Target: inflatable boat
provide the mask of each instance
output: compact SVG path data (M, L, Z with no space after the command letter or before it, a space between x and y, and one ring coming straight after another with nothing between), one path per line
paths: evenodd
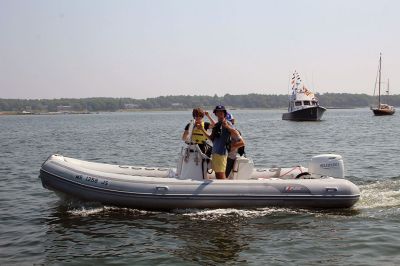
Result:
M348 208L352 206L359 200L360 192L357 186L344 178L344 164L341 155L327 154L315 156L310 160L308 168L297 166L286 168L277 167L264 169L256 169L251 159L238 156L228 179L215 179L214 174L210 172L210 165L209 158L199 149L198 145L188 145L180 150L177 168L142 167L125 165L115 165L84 161L55 154L50 156L42 165L39 176L44 187L61 194L87 201L119 206L150 210L168 210L186 208L252 208L272 206L287 207L326 208Z

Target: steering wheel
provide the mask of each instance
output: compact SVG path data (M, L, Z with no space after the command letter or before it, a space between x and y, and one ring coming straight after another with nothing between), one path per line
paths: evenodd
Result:
M305 172L298 174L295 178L295 179L299 179L304 176L309 175L311 174L307 172Z

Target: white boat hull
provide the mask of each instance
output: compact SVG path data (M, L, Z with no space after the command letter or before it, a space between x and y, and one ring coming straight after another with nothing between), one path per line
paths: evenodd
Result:
M273 206L292 207L337 208L348 208L352 206L358 201L360 194L359 189L352 183L346 180L333 178L305 179L260 178L260 175L255 175L254 179L240 180L222 180L208 179L200 180L171 177L172 169L143 168L92 163L56 155L52 155L43 164L40 171L40 177L44 187L78 199L110 205L123 206L141 209L156 210L168 210L184 208L247 208ZM142 176L148 172L149 176Z

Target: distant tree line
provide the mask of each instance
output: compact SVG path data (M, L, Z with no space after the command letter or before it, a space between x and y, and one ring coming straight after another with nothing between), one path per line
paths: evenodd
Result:
M69 106L72 110L93 112L100 111L115 111L123 109L170 109L172 110L192 108L196 106L211 107L220 104L236 108L286 108L288 104L288 95L270 95L258 94L236 95L227 94L223 96L187 96L183 95L177 96L162 96L154 98L141 99L125 98L106 98L102 97L75 99L70 98L52 99L0 99L0 111L13 111L20 112L28 109L33 111L50 112L54 112L59 110L59 106ZM331 93L317 95L322 106L327 107L345 108L360 107L366 107L377 101L375 97L365 94ZM396 106L400 106L400 95L392 95L389 99L390 104Z

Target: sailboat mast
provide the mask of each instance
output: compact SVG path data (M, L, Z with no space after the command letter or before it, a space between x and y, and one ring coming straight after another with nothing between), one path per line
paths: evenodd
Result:
M380 108L381 100L380 95L381 97L381 54L380 52L379 67L379 73L378 88L378 108Z
M387 96L386 103L389 104L389 78L387 81L387 91L386 92Z
M388 78L387 85L387 94L389 97L389 80Z

